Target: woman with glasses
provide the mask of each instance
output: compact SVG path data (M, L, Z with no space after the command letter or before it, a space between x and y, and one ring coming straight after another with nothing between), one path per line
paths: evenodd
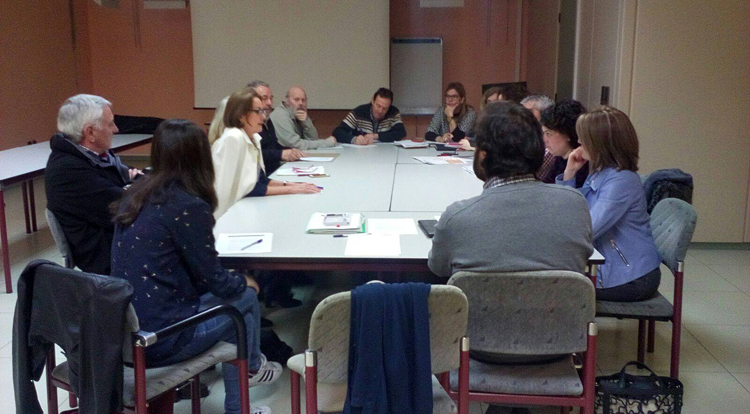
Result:
M435 141L443 143L450 142L458 142L464 138L471 135L476 118L476 113L473 108L466 103L466 92L464 87L461 83L453 82L448 85L444 94L445 105L436 112L431 122L425 135L425 139L429 141Z
M576 129L576 123L580 116L586 112L586 108L578 101L567 99L547 108L541 112L541 123L546 150L553 156L551 165L544 175L540 176L540 180L546 183L555 183L556 178L565 171L571 153L580 146L579 139ZM578 188L582 186L589 172L588 164L584 164L577 172L575 178L575 187Z
M319 193L320 189L312 183L293 183L270 179L266 175L261 152L260 133L267 115L263 108L260 96L251 88L245 88L230 95L226 104L223 116L224 131L211 148L214 167L216 172L215 186L218 199L218 206L214 214L217 219L222 215L236 202L246 196L259 196L289 194L306 194Z

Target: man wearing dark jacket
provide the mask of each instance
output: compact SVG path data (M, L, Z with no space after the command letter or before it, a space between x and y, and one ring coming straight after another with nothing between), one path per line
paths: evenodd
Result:
M261 100L266 114L266 119L261 134L261 151L267 175L270 175L280 167L282 161L289 162L297 161L306 154L295 148L290 149L281 146L278 140L273 123L268 117L273 110L273 95L268 83L258 80L248 83L248 87L255 89Z
M57 123L58 131L50 140L51 154L46 167L45 182L48 209L56 216L70 245L74 263L85 272L110 275L110 254L114 228L109 205L120 198L125 189L140 172L135 169L129 169L111 150L112 136L119 131L115 124L110 102L101 97L81 94L67 99L59 110Z
M332 134L338 142L359 145L370 145L376 140L383 142L391 142L403 139L406 135L406 131L402 121L400 112L396 107L391 105L393 101L393 91L381 87L373 96L371 103L359 106L350 112Z

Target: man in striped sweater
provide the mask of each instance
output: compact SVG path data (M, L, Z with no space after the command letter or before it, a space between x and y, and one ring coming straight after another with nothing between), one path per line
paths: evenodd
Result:
M383 142L391 142L403 139L406 135L406 131L402 122L400 113L396 107L391 105L393 100L393 91L381 87L373 96L371 103L359 106L350 112L338 127L332 133L338 142L360 145L370 145L376 140Z

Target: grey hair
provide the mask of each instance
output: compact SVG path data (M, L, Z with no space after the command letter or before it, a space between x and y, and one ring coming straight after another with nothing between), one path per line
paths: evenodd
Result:
M88 125L102 126L104 108L112 106L111 102L99 96L84 94L81 94L68 98L59 109L57 120L57 127L58 131L69 136L72 141L78 143L81 141L84 128Z
M521 101L521 105L524 105L528 103L532 105L536 109L541 112L545 109L554 105L554 101L546 95L537 94L528 96Z
M267 83L261 80L254 80L246 85L248 86L246 87L254 88L254 89L260 86L262 86L270 89L270 85Z

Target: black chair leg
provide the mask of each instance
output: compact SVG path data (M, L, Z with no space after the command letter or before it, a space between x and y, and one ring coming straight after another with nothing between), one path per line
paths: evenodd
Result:
M649 320L648 323L648 333L647 348L647 352L652 353L654 352L655 332L655 327L656 321L654 320Z
M643 363L645 359L646 331L646 320L638 320L638 340L637 361Z

